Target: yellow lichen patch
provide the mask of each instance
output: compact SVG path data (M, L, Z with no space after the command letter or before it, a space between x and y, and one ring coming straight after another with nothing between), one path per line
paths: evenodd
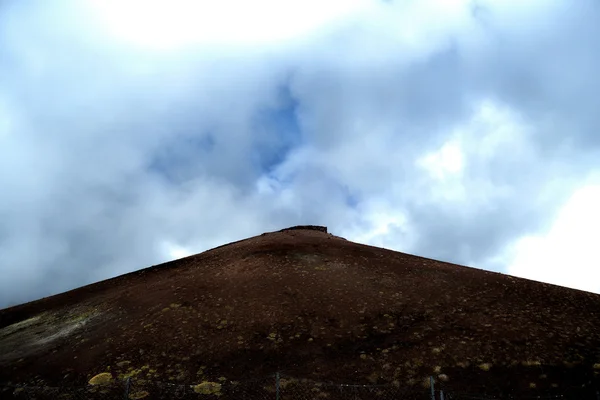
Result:
M267 386L263 386L263 389L268 392L272 393L276 393L276 387L273 385L269 385Z
M124 380L128 378L136 377L136 376L140 375L143 371L140 369L134 369L130 367L126 373L122 373L118 375L119 379Z
M534 366L540 366L541 364L541 362L537 360L525 360L527 361L523 361L522 364L524 366L529 366L527 367Z
M283 378L281 378L279 383L281 388L285 389L286 388L289 386L294 385L298 383L298 380L293 378L287 378L289 379Z
M596 363L593 365L593 369L598 370L600 370L600 363Z
M491 369L492 365L491 363L483 363L479 365L479 368L484 371L489 371Z
M433 371L435 374L439 374L441 371L441 366L435 366L433 370Z
M194 392L200 394L215 394L220 395L221 388L221 384L216 382L204 381L199 384L194 386L193 387Z
M448 375L444 374L440 374L439 376L438 374L438 379L443 382L447 382L449 379Z
M132 362L130 361L121 361L116 363L117 366L122 368L126 366Z
M112 379L112 375L111 374L107 372L103 372L93 377L89 380L89 384L92 385L105 385L110 383Z
M177 303L171 303L170 306L172 308L179 308L181 305Z
M529 388L534 389L536 388L536 384L532 382L529 384Z
M129 399L134 400L142 399L148 396L149 394L149 392L145 391L137 391L139 392L135 392L129 395Z
M370 374L367 378L367 380L373 384L375 384L379 378L381 376L375 370L374 372Z
M366 354L362 354L361 353L360 358L363 360L367 359L367 355Z
M416 367L420 367L424 365L423 360L419 359L413 359L413 365Z
M68 321L73 322L78 322L86 320L90 318L95 315L98 311L97 309L89 309L77 314L72 314Z

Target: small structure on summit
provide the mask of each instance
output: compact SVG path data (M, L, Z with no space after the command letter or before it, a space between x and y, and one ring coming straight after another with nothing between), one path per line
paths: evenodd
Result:
M305 225L297 225L299 226L295 226L288 228L286 228L279 231L282 232L292 230L314 230L322 232L327 233L328 231L326 226Z

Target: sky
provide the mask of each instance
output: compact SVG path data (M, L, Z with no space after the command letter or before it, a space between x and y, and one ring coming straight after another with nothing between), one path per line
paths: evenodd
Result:
M0 4L0 308L40 298L261 233L300 224L326 225L332 233L350 240L549 283L600 293L600 73L600 3L593 0L445 0L193 1L89 0L26 1L8 0Z

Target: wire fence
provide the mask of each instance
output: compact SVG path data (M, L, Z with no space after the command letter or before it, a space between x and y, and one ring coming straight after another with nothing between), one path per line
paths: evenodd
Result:
M455 390L447 386L442 383L435 386L434 394L431 398L435 400L531 400L535 399L540 400L600 400L600 390L598 390L596 385L588 385L564 387L560 389L556 389L551 393L533 390L528 391L512 392L504 387L489 387L484 390L480 388L479 391L468 392L461 390Z
M600 392L593 393L574 390L567 391L561 394L547 395L536 395L532 394L528 395L522 394L509 395L473 393L446 391L441 390L437 391L434 400L535 400L533 399L542 400L595 400L600 399Z
M89 385L82 387L13 386L0 386L0 399L42 400L51 399L77 400L142 399L148 400L177 399L213 399L292 400L362 400L429 399L428 392L424 387L403 387L391 385L365 385L328 383L306 379L302 379L276 374L275 376L262 379L246 380L241 382L229 381L203 382L185 385L138 379L128 379L124 381L113 380L97 385Z
M226 400L231 399L276 400L452 400L532 399L547 400L555 399L559 400L600 400L600 392L591 389L572 388L553 395L518 395L486 393L469 393L451 390L453 388L437 385L433 377L428 385L406 386L388 385L335 384L305 379L301 379L279 374L267 378L241 381L205 381L195 384L179 384L148 380L130 378L124 381L111 379L101 384L81 386L62 386L58 387L42 386L10 385L0 386L0 399L43 400L49 399L82 400L144 399L149 400L176 399L213 399Z

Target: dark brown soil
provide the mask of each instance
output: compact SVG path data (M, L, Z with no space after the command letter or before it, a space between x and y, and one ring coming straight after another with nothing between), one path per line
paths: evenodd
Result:
M26 304L0 310L0 382L58 385L85 384L94 375L108 371L116 378L128 377L192 384L224 378L228 382L266 377L278 370L293 377L348 383L385 384L421 388L430 375L450 391L482 393L560 394L576 388L595 394L600 368L600 295L569 289L354 243L316 229L298 229L269 233Z

